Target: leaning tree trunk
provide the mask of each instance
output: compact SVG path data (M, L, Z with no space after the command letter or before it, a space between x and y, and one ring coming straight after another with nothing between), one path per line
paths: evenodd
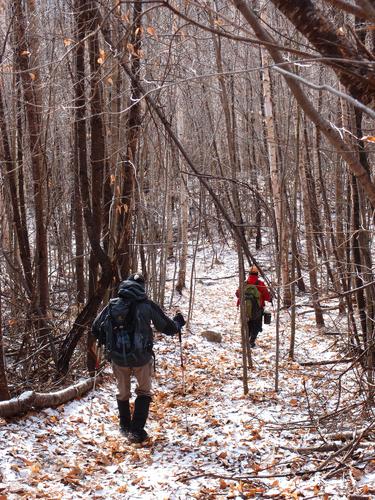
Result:
M369 53L362 44L353 45L348 36L334 25L312 0L270 0L309 41L321 55L327 57L323 61L332 67L340 81L347 89L349 93L364 103L370 103L375 97L375 75L373 65L373 59L369 57Z
M245 0L231 0L235 7L239 10L255 32L259 40L269 42L273 45L266 48L270 53L275 63L282 65L282 69L275 66L275 70L283 74L286 82L298 103L313 123L318 126L327 139L348 165L353 174L357 177L366 195L373 206L375 206L375 186L366 170L352 153L352 150L341 137L339 133L315 108L307 97L298 81L293 77L293 70L290 65L281 55L280 51L275 47L277 44L260 23L258 18L250 8ZM294 1L290 3L296 5Z

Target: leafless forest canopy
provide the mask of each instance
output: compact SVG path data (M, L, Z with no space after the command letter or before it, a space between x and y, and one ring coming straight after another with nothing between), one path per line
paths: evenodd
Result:
M271 286L278 308L290 308L290 355L293 359L296 330L296 293L309 295L318 327L325 328L325 310L330 299L346 321L338 333L361 373L360 390L373 402L375 355L374 334L373 217L375 186L373 182L375 67L374 58L375 8L367 0L240 0L184 1L6 0L1 2L0 153L1 157L0 400L11 399L26 390L50 391L66 386L85 373L95 373L95 350L88 332L98 310L130 272L140 269L148 279L150 296L165 306L166 263L175 262L174 293L194 293L191 271L195 248L204 240L215 251L223 245L235 246L238 256L239 284L248 265L254 262L265 247L271 248L266 274L274 273ZM244 361L248 347L243 334Z

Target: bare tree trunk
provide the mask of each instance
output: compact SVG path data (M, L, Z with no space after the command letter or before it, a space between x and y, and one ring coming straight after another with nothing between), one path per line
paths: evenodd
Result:
M2 317L2 297L1 280L0 283L0 401L8 400L10 399L10 395L8 387L5 362L5 357L3 341L2 324L3 324Z
M53 353L53 346L50 329L46 322L49 305L49 281L46 201L47 165L45 154L43 147L42 122L43 112L42 83L38 68L39 67L35 4L33 0L27 0L29 16L26 22L21 0L17 0L13 3L14 19L15 67L20 71L23 90L23 96L30 149L33 195L35 235L35 250L34 255L35 283L30 293L34 292L31 298L31 324L35 327L39 345L46 347L40 351L40 358L48 359L50 353L48 347L48 341ZM40 377L44 378L44 373L40 371Z
M319 300L319 291L315 256L313 248L313 228L311 210L307 181L306 165L304 163L300 169L301 187L302 187L304 212L306 233L306 248L307 252L310 282L311 294L313 305L315 312L316 323L318 327L324 327L324 320Z
M75 95L74 147L74 178L73 211L75 246L76 296L76 301L79 307L84 304L85 296L84 269L84 245L82 203L80 189L80 167L87 171L86 119L85 78L85 59L84 57L85 49L83 40L85 35L86 15L86 1L76 0L75 11L75 30L77 42L75 57L75 76L76 80L74 85Z
M344 302L340 293L345 289L344 280L342 273L342 267L343 261L340 262L339 250L331 215L331 209L330 207L325 184L323 177L321 155L321 131L316 127L316 151L318 166L320 189L323 202L324 214L329 233L329 239L332 252L335 258L334 271L332 271L332 276L333 286L339 295L339 310L341 314L344 313L345 307ZM324 256L328 260L328 255ZM329 247L329 241L326 246ZM328 254L331 252L327 251L326 253Z
M222 52L221 39L214 35L213 39L215 50L216 61L218 72L218 80L221 91L219 95L223 111L225 122L226 139L228 148L228 158L232 180L236 180L240 169L239 160L236 149L235 131L233 126L235 122L232 118L233 108L231 111L230 100L225 78L223 77L224 70L222 58ZM231 185L231 194L230 203L237 226L243 240L246 240L238 191L234 181ZM214 25L213 19L211 19L211 24Z
M187 183L188 179L187 175L182 173L182 159L181 154L177 151L178 158L179 174L180 179L179 184L180 217L179 232L179 267L176 287L176 291L181 294L186 285L187 262L188 248L188 227L189 203L187 189ZM176 124L176 134L182 143L184 136L184 119L182 111L182 96L179 85L176 90L177 111Z
M352 239L354 259L356 270L356 280L360 285L372 283L374 279L372 271L373 266L372 262L368 223L366 219L366 202L363 191L354 178L353 180L353 191L356 187L356 202L357 202L355 222L358 226ZM367 379L368 385L367 389L369 402L373 403L375 392L374 384L375 370L374 320L375 314L374 308L375 294L374 284L370 284L365 290L359 290L357 294L357 301L361 323L364 340L364 346L367 352L366 360L367 364ZM356 137L360 138L357 142L359 160L366 170L370 173L370 167L367 153L362 139L363 135L362 124L362 113L358 110L354 110L353 122Z
M103 299L108 287L112 280L112 270L110 265L106 265L102 270L101 276L98 282L95 293L89 300L77 317L70 331L64 340L59 352L58 365L57 365L59 372L64 375L68 372L70 360L79 341L82 337L85 334L89 336L91 324ZM94 372L95 364L95 358L92 353L88 355L87 363L90 373Z
M40 90L41 83L38 71L37 52L37 46L34 38L36 33L30 35L30 48L27 44L26 29L26 23L21 1L15 0L14 4L16 29L17 33L16 64L21 72L29 136L31 148L31 157L35 213L36 246L35 259L35 264L37 280L35 303L37 310L37 316L46 317L49 300L48 267L47 234L45 215L45 158L42 144L41 117L42 112ZM31 20L31 28L34 28L33 16L35 16L35 9L34 2L30 0L29 5ZM28 54L34 54L30 60ZM44 333L40 331L41 336Z
M87 19L87 33L92 34L89 38L90 90L90 98L91 108L90 121L91 137L90 146L91 168L91 202L93 223L96 234L96 239L100 242L103 222L103 185L105 168L106 164L105 159L104 120L103 118L104 112L101 67L101 57L98 34L94 32L98 21L96 17L95 0L90 0L88 4ZM90 254L89 265L89 298L95 293L99 270L99 261L93 249Z
M320 204L317 197L316 188L314 169L310 153L310 142L308 138L308 134L306 120L304 123L304 137L306 160L306 169L307 181L311 211L311 219L315 245L318 257L323 259L323 263L327 271L328 276L333 286L335 287L336 283L332 270L329 258L327 252L327 245L323 235L323 231L319 209ZM340 291L335 288L338 292Z
M73 214L73 221L75 248L75 263L76 285L76 303L79 309L85 303L85 289L84 266L84 227L82 211L82 205L79 188L79 174L78 170L79 166L78 155L77 156L78 149L77 140L75 147L74 174Z
M362 264L360 242L360 233L362 224L360 220L360 214L359 195L357 183L355 178L352 174L351 179L352 219L352 224L351 229L352 233L351 244L351 248L355 270L354 280L355 284L355 288L358 288L356 295L359 316L363 339L364 348L366 349L368 345L366 317L366 307L364 291L362 288L363 283L362 274L363 271Z
M9 138L5 116L3 102L2 89L0 85L0 127L2 140L4 159L4 163L6 171L6 177L8 181L15 230L17 237L22 266L24 274L27 294L31 300L34 293L34 286L28 234L25 218L22 216L25 210L21 210L21 201L17 192L23 193L23 185L22 183L17 186L16 169L11 153ZM23 166L19 164L19 169ZM22 203L23 209L24 209L24 203Z
M86 32L91 34L88 42L90 75L90 101L91 105L90 124L91 135L90 140L91 176L91 214L95 239L100 246L103 221L104 174L106 169L105 150L104 111L101 66L101 61L104 56L100 51L98 33L95 33L98 21L95 0L90 0L88 4ZM89 298L96 296L96 289L98 285L99 271L99 259L93 247L90 252L89 265ZM94 338L88 333L87 340L87 366L89 373L93 373L96 365L96 361L93 350Z
M133 4L133 22L131 36L130 40L131 44L131 56L130 69L134 80L131 81L131 85L128 117L126 131L126 152L123 191L123 210L121 214L120 235L120 241L119 248L122 255L120 267L121 271L121 279L125 278L129 274L132 264L132 227L134 208L134 199L136 160L141 122L141 106L139 100L141 95L138 86L136 82L140 80L140 72L141 68L140 63L142 38L142 16L143 4L142 0L136 0Z
M117 251L120 214L122 210L122 189L124 178L123 170L124 166L120 153L120 138L123 120L121 112L122 96L122 88L123 80L118 62L115 58L112 64L113 68L111 78L112 82L110 87L111 103L111 114L108 125L110 138L109 151L109 165L110 170L109 175L111 192L111 196L109 205L108 228L108 256L112 262ZM120 27L114 29L114 38L118 44L122 36L122 28ZM113 0L113 7L118 9L118 14L121 13L121 7L116 0ZM109 290L106 297L106 301L108 301L110 292Z
M257 164L256 150L255 145L255 132L254 123L255 119L252 111L246 115L246 128L248 137L252 139L248 143L248 152L249 164L251 183L254 188L256 193L259 193L258 173ZM255 221L256 229L256 239L255 246L256 250L261 250L262 246L262 235L261 231L262 227L262 215L261 204L258 196L254 196Z
M174 256L173 231L173 206L172 199L174 191L174 181L173 177L170 172L171 165L167 165L167 172L165 178L165 187L166 205L165 209L166 217L166 235L167 257L168 260L172 260Z
M217 141L215 133L212 138L212 145L214 153L214 160L217 164L218 169L222 177L225 177L225 173L223 168L221 156L219 151L219 147ZM206 86L202 83L202 90L204 97L204 103L209 124L211 130L214 130L215 126L215 121L212 115L210 107L209 99L207 93ZM226 183L223 187L224 194L222 196L223 200L224 198L233 211L233 204L231 200L229 190ZM220 218L219 211L216 206L216 208L218 215L219 224L218 228L218 232L223 234L223 230L220 222ZM206 232L208 236L210 233L208 226L205 219ZM203 206L205 209L205 205L203 202ZM202 195L205 196L205 194Z
M288 232L283 228L285 211L285 203L283 181L283 176L280 170L280 162L278 162L276 144L276 137L274 123L274 112L272 96L271 76L268 66L270 63L270 59L264 49L261 49L261 63L264 68L262 75L262 90L264 102L264 112L266 139L272 193L272 197L277 230L277 240L279 244L279 264L281 267L281 284L283 292L283 302L284 306L290 306L291 303L289 277L289 263L288 259L289 249L289 243ZM265 9L262 10L262 19L267 22Z
M301 113L299 109L297 109L296 132L296 162L294 180L293 205L292 206L291 221L292 225L291 232L291 237L292 247L297 246L296 242L297 238L297 196L299 175L298 174L300 166L300 119ZM291 332L288 357L293 360L294 356L296 332L296 257L296 253L292 250L291 267L291 299L292 303L291 308L291 320L290 324Z
M249 366L251 369L252 365L251 351L249 347L249 338L247 321L246 314L245 304L243 299L244 293L244 280L245 274L244 263L242 255L242 250L240 242L238 240L237 244L237 248L239 268L239 282L240 312L241 338L242 351L243 381L243 390L245 395L249 393L248 380L248 369L247 364L249 359Z

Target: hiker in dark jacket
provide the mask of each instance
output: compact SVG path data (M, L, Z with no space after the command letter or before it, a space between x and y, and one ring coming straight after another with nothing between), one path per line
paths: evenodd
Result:
M153 370L153 331L151 327L151 322L157 330L167 335L173 335L181 331L185 321L181 313L177 313L172 320L166 316L159 306L147 297L145 290L145 281L141 273L135 273L120 284L118 291L118 298L112 299L96 318L92 326L92 332L98 341L99 345L106 345L107 354L112 363L113 372L116 378L118 387L117 402L119 412L120 428L123 434L127 436L131 442L141 442L147 439L148 435L144 429L148 416L151 399L151 390ZM131 396L131 378L133 374L137 381L136 396L133 415L131 415L129 400ZM113 318L123 320L123 326L117 328ZM126 343L131 339L131 349ZM122 314L116 318L116 311ZM111 325L107 327L110 320Z
M259 296L260 306L262 313L259 318L255 319L248 318L248 328L250 344L250 347L254 348L256 347L255 343L258 333L262 331L262 324L264 312L265 303L266 301L271 302L271 296L264 282L259 279L259 271L257 266L253 265L250 269L246 284L255 285L259 292ZM236 296L238 297L237 306L238 307L240 303L239 296L239 288L236 292Z

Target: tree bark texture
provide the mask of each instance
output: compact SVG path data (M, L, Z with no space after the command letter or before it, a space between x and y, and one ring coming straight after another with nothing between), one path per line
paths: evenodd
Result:
M350 94L365 104L369 104L375 98L375 70L372 61L368 58L368 53L359 46L352 45L342 28L337 29L328 19L326 15L310 0L301 0L297 2L293 0L270 0L310 42L322 56L328 57L325 62L333 68L342 84L347 88Z
M76 0L75 7L75 35L77 40L77 44L75 52L75 81L74 86L75 96L74 143L74 191L73 206L75 250L76 287L77 293L76 300L78 304L84 304L85 295L84 274L84 237L83 233L84 227L80 186L80 169L87 170L86 119L85 80L85 49L83 40L85 35L86 15L86 1Z

